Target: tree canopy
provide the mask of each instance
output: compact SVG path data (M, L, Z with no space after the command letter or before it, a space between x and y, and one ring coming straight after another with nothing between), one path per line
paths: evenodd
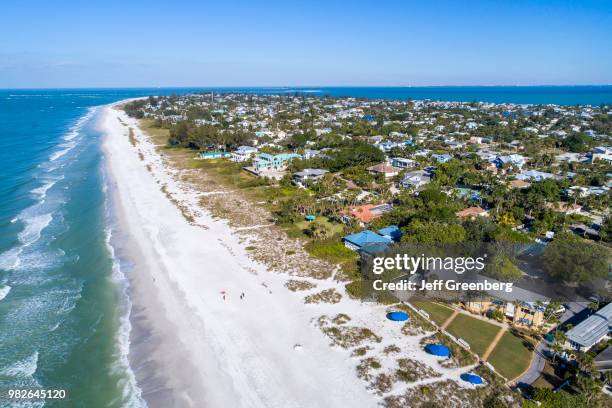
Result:
M547 246L541 257L541 263L544 270L551 276L570 282L586 282L597 278L601 278L607 276L609 269L609 262L610 254L607 248L595 243L590 242L565 232L557 236L554 241Z

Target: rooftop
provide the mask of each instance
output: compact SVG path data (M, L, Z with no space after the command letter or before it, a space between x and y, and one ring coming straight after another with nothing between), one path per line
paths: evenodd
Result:
M567 336L568 340L588 348L594 345L602 338L609 333L612 320L612 303L610 303L567 332Z

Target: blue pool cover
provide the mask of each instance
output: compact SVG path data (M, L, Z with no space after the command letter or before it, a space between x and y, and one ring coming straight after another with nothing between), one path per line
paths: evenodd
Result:
M409 320L409 316L406 312L400 311L394 311L387 313L386 317L390 320L395 321L405 321Z
M481 384L483 383L483 379L479 376L475 374L471 373L464 373L459 377L463 380L470 383L475 384Z
M449 357L450 355L450 351L448 347L441 344L430 344L425 347L426 352L433 355L445 357Z

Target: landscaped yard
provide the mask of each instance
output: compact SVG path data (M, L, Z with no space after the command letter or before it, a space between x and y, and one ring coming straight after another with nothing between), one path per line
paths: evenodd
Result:
M312 222L317 222L323 226L327 230L329 234L328 236L331 237L342 233L343 229L344 228L342 224L332 223L326 218L328 217L318 216L315 221L310 221L304 220L295 222L295 226L302 231L307 230L310 228Z
M532 353L527 344L523 344L527 341L515 335L510 332L506 332L490 356L489 361L495 368L498 372L509 380L516 378L524 372L530 364Z
M481 356L483 355L501 328L501 327L494 325L482 320L463 314L458 314L447 328L446 330L454 336L465 340L470 346L470 350Z
M442 324L452 315L454 311L450 308L439 304L428 301L422 300L411 300L410 303L414 306L428 313L431 319L438 325Z

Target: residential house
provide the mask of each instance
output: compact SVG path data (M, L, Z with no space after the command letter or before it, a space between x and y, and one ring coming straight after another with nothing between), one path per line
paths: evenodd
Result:
M451 160L452 158L452 156L448 154L432 154L431 158L435 160L440 164L445 163Z
M242 162L250 160L257 152L257 150L255 147L247 146L241 146L231 153L231 161L238 162Z
M301 158L301 156L297 154L293 153L287 153L275 154L261 153L257 155L254 163L254 167L255 171L259 172L267 170L284 170L290 161L296 158Z
M539 294L519 287L515 285L510 293L503 290L492 290L486 291L486 295L479 299L463 302L465 309L473 313L485 314L490 311L497 310L501 311L508 320L515 326L533 329L538 329L542 327L545 322L545 311L550 299ZM491 283L498 283L498 281L488 277L479 276L478 280L483 280L485 279Z
M510 155L501 155L496 158L494 162L498 167L503 168L510 166L514 166L519 168L519 169L523 167L527 162L527 158L521 155L517 154L512 154Z
M610 303L574 327L566 333L567 339L566 346L579 351L587 351L593 346L605 338L609 337L612 330L612 303Z
M292 177L294 183L301 186L304 186L305 182L309 180L316 180L322 178L329 171L322 169L312 169L308 168L301 171L294 173Z
M485 217L489 215L486 210L478 206L472 206L459 211L456 214L457 217L461 219L473 219L479 216L485 216Z
M591 162L594 162L598 160L604 160L610 162L612 162L612 147L608 147L600 146L594 148L591 153Z
M531 186L531 183L528 182L523 180L513 180L509 182L510 187L514 189L523 189L527 188Z
M563 202L549 203L544 203L546 208L569 215L574 214L580 213L582 206L577 204L572 204Z
M405 158L400 158L396 157L391 159L391 164L392 166L397 168L402 169L410 168L416 166L416 162L413 160Z
M397 175L402 170L387 163L381 163L376 165L368 167L369 173L375 175L383 175L386 179Z
M321 153L319 150L309 149L305 149L303 155L302 155L304 159L311 159L315 157L317 157L321 155Z
M394 225L390 225L390 226L384 228L378 231L378 234L382 236L397 242L401 239L402 233L398 226Z
M401 147L402 146L398 143L390 141L384 141L376 146L384 152L388 152L392 149L397 147Z
M546 179L558 179L559 177L551 173L544 172L536 170L529 170L523 171L516 175L517 180L529 181L533 180L538 181L542 181Z
M381 204L377 205L369 204L351 207L347 210L345 210L342 216L342 221L346 224L351 224L355 220L362 226L368 225L372 220L378 218L384 214L392 209L392 206L388 204Z
M406 188L418 189L423 186L431 182L432 177L432 173L426 170L418 170L406 173L402 179L399 184L401 187Z
M368 246L373 245L381 245L385 247L391 244L392 240L386 237L380 235L372 231L365 230L358 233L345 236L341 239L346 247L354 251L358 251Z

